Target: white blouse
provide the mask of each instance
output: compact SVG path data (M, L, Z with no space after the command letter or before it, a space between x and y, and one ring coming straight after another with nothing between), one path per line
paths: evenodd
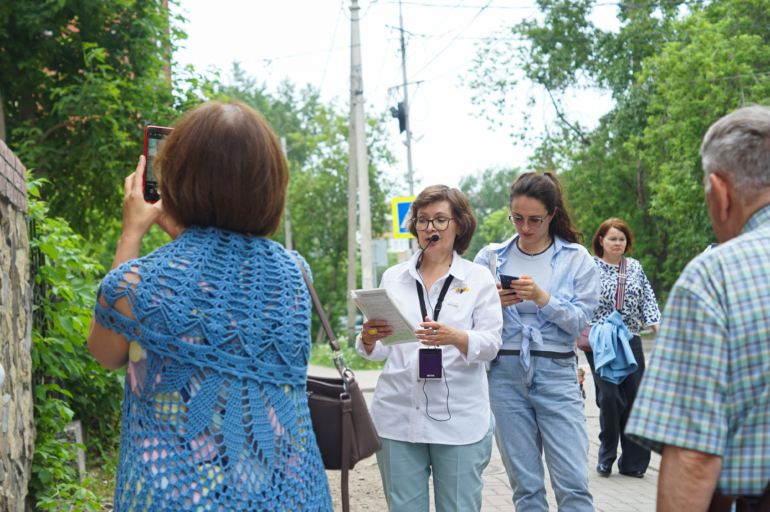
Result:
M487 379L484 362L494 359L502 344L501 334L503 325L502 311L494 279L488 269L464 259L455 252L449 272L434 284L427 295L434 308L441 290L450 274L454 277L441 309L438 321L448 326L466 331L468 335L467 355L450 345L442 346L444 377L441 381L419 379L418 350L425 345L418 342L386 346L379 341L368 355L359 335L355 348L361 356L370 360L388 360L376 387L371 409L371 415L380 437L406 442L463 445L480 441L488 431L490 423L490 409ZM383 276L380 287L386 289L397 302L403 312L416 327L423 321L415 282L421 282L415 265L419 252L411 260L388 269ZM431 309L426 300L427 315L433 319ZM447 421L435 421L449 418L447 404L452 418Z

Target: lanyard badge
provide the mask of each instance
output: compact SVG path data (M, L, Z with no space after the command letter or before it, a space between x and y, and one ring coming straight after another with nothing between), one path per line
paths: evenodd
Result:
M419 348L419 378L429 380L441 380L443 377L442 348L434 347ZM433 321L437 321L440 314L444 299L451 286L454 276L450 275L444 284L433 312ZM423 289L419 282L416 282L418 296L422 315L422 320L428 316L424 298Z

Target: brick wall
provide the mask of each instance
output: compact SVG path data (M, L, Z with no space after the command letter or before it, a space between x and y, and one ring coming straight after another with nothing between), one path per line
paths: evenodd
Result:
M0 361L7 375L0 391L0 512L24 512L35 442L35 431L33 414L32 364L30 352L32 347L32 290L29 283L30 277L29 245L27 227L26 169L15 155L0 140Z
M26 168L6 145L1 139L0 141L0 195L8 200L14 207L27 214Z

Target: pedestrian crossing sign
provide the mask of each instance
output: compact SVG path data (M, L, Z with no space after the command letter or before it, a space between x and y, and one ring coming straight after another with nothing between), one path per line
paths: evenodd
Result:
M392 199L393 232L394 238L414 238L409 231L409 224L411 220L409 217L409 212L412 203L417 197L400 197Z

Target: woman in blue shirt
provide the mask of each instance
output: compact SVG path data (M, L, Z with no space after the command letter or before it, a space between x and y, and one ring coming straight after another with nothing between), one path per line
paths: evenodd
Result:
M500 244L491 244L480 251L474 262L491 268L497 280L504 321L503 345L488 374L491 406L496 421L495 436L512 486L515 509L530 512L548 512L542 458L544 451L553 487L560 510L587 512L594 510L588 484L588 442L583 401L579 386L574 341L588 324L599 301L599 273L588 252L580 243L582 236L574 227L565 206L560 186L554 173L523 173L512 186L510 196L510 219L518 234ZM503 289L499 281L502 274L518 277L512 283L512 289Z
M622 455L618 461L619 474L642 479L650 461L650 451L629 440L623 432L645 369L645 361L640 333L642 327L650 327L657 333L661 316L655 295L639 261L626 257L626 290L622 308L623 323L633 336L629 343L638 367L619 384L604 381L595 370L593 352L587 350L585 354L591 368L595 384L597 403L600 409L600 419L601 431L599 437L601 443L596 470L601 476L609 477L616 459L619 442L622 449ZM599 305L594 314L592 324L603 322L615 311L619 265L624 254L632 252L633 235L627 224L620 219L611 218L602 223L592 241L595 262L601 273L601 297Z

